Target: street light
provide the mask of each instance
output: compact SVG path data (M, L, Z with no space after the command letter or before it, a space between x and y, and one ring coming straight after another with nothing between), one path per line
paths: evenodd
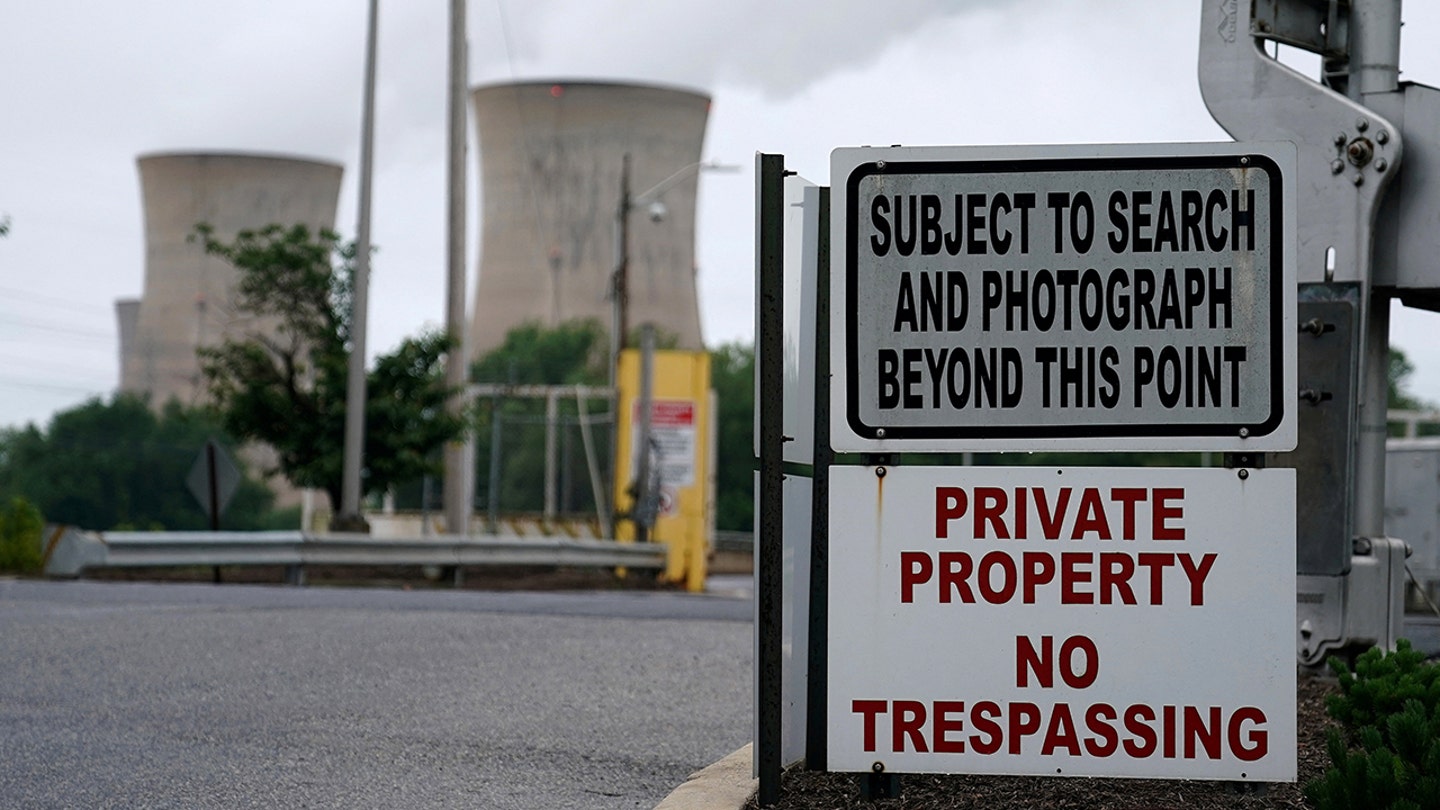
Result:
M615 231L616 263L612 279L613 322L611 331L609 372L611 390L617 389L619 354L625 343L629 325L628 298L629 232L629 215L636 208L647 207L650 221L658 223L669 213L661 200L662 195L680 182L701 171L737 171L738 166L703 161L685 165L646 191L632 196L630 192L630 156L627 152L623 157L619 204L616 211ZM641 450L636 499L637 509L644 500L647 482L651 481L649 459L651 374L650 365L653 349L653 331L646 328L641 374L639 443ZM649 519L634 518L637 542L646 542L653 513Z
M620 350L624 347L629 329L628 278L629 252L629 217L631 212L640 207L647 207L651 222L661 222L669 212L660 198L677 184L702 171L738 172L740 166L712 161L700 161L683 166L644 192L632 196L630 190L630 178L631 162L630 153L623 156L619 201L615 221L615 247L616 259L611 281L612 321L610 340L610 387L615 388Z

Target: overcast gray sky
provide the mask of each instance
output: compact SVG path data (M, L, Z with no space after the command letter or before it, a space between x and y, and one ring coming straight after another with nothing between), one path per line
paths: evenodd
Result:
M830 149L865 144L1025 144L1228 140L1204 109L1195 79L1200 0L890 0L479 0L469 5L471 83L526 79L578 78L656 81L701 89L714 97L705 157L742 166L742 171L702 178L698 246L703 330L708 344L752 339L754 152L777 152L810 180L827 183ZM348 167L337 225L353 235L366 3L361 0L250 0L245 3L58 0L9 4L0 35L0 212L13 220L11 234L0 240L0 427L47 421L51 413L113 390L119 373L113 301L142 293L144 255L136 156L166 150L237 150L279 152L341 161ZM381 0L374 224L377 254L371 293L371 351L381 351L444 316L446 3ZM1440 85L1440 4L1410 0L1402 44L1403 78ZM1440 404L1440 347L1434 314L1405 311L1395 317L1394 339L1417 363L1413 392ZM478 247L472 221L468 263L472 291ZM472 164L470 211L479 211Z

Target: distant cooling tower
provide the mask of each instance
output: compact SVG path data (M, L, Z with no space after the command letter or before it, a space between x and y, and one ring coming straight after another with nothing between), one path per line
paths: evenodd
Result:
M125 391L123 376L127 360L134 351L135 335L138 324L140 305L140 299L118 299L115 303L119 342L119 355L118 359L122 377L121 388Z
M313 230L333 228L343 168L339 164L286 157L235 153L149 154L138 159L144 210L146 250L144 289L137 311L122 302L116 307L122 334L131 336L122 342L121 391L146 393L157 408L173 397L188 405L204 400L196 347L212 345L246 325L230 306L236 271L228 264L205 254L200 244L186 240L199 222L211 224L217 237L228 240L241 230L260 228L270 224L305 224Z
M608 330L611 323L610 279L616 263L616 214L619 206L624 155L631 155L630 189L637 196L680 173L679 180L660 197L666 212L657 220L644 206L631 213L629 247L629 324L633 328L648 321L677 338L680 348L702 349L695 275L695 194L710 99L700 93L646 85L559 81L497 84L474 89L473 100L478 133L481 187L481 254L471 332L473 352L480 354L500 344L508 330L529 320L551 325L578 318L596 319Z

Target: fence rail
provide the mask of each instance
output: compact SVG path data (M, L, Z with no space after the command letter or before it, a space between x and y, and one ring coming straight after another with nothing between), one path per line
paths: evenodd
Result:
M271 532L87 532L68 527L48 528L44 562L45 575L57 577L79 577L89 570L115 568L210 566L286 566L288 581L302 581L305 566L431 566L548 565L584 567L664 568L666 549L662 544L624 544L608 540L521 537L512 535L376 538L360 535Z
M1412 439L1418 437L1418 430L1421 425L1433 425L1440 424L1440 411L1429 411L1395 410L1387 411L1387 422L1401 425L1403 429L1403 438Z

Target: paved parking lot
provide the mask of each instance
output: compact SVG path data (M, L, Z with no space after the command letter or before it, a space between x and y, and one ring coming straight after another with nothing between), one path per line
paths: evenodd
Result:
M325 807L650 808L692 771L743 745L751 737L751 604L746 598L659 593L553 594L452 592L0 580L0 793L5 807L148 807L152 808Z

